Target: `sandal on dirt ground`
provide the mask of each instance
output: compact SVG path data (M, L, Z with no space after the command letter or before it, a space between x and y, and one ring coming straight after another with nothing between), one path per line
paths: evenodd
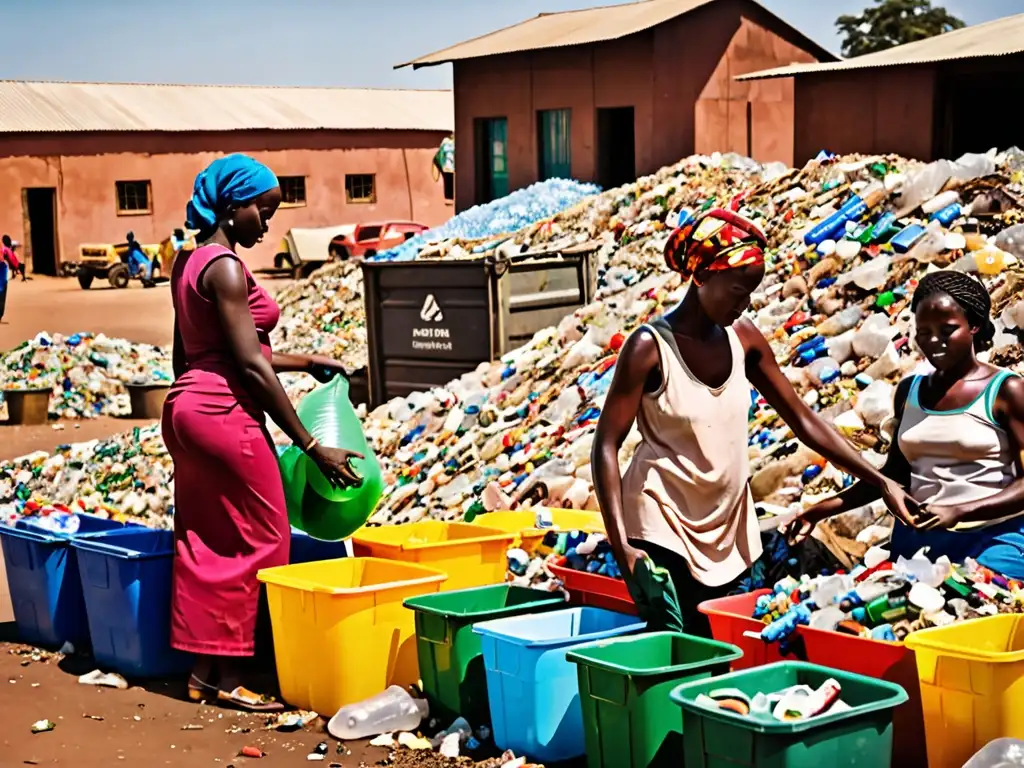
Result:
M211 701L248 711L273 713L282 711L286 708L282 703L278 702L272 697L258 694L240 686L229 692L221 691L215 686L205 682L193 675L189 678L188 689L188 697L192 702Z
M283 711L286 707L272 697L255 693L243 687L239 686L230 692L217 691L217 700L221 703L252 712L265 712L270 713Z

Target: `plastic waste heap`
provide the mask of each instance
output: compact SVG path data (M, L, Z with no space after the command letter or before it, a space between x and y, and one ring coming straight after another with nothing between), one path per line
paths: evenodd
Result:
M442 387L393 401L362 417L363 428L381 465L385 494L370 522L388 524L429 518L455 520L482 512L539 505L596 509L589 461L594 429L626 334L680 299L685 289L661 264L663 240L681 212L722 204L762 221L770 240L766 278L752 299L751 318L769 340L784 371L809 406L860 448L869 461L881 464L892 436L887 433L893 385L922 365L914 344L910 300L919 277L929 270L953 267L979 276L990 290L998 333L990 361L1020 369L1024 355L1016 335L1024 322L1024 273L1018 259L1024 213L1023 154L1012 150L923 165L893 156L822 157L799 169L760 165L732 154L689 158L628 185L584 199L572 207L506 236L430 243L420 249L418 258L456 258L480 248L557 249L577 245L595 249L599 274L599 298L504 357ZM331 265L282 292L283 318L275 344L283 351L309 351L360 361L366 358L361 286L355 266ZM754 393L751 400L749 440L753 494L763 515L782 514L841 490L851 479L799 444L769 405ZM75 449L76 462L36 456L0 468L0 501L20 512L29 500L44 508L58 488L65 503L76 501L76 473L90 475L90 491L109 477L128 478L133 488L103 494L103 503L122 512L129 493L159 499L141 463L95 454L101 445ZM870 510L828 522L838 539L851 542L867 529L874 540L887 535L885 516ZM634 432L622 447L621 462L629 461L640 436ZM301 383L287 382L295 400L311 387L308 376ZM165 461L154 446L156 464Z

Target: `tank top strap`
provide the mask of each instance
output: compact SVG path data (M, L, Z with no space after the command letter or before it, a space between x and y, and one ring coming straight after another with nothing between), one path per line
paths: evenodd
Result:
M996 400L1004 382L1010 377L1015 375L1011 370L1001 369L992 377L986 387L983 398L979 399L984 409L983 416L991 423L996 426L999 426L994 415L994 408Z
M904 408L912 407L922 411L919 399L919 391L923 377L919 375L912 376L912 378Z

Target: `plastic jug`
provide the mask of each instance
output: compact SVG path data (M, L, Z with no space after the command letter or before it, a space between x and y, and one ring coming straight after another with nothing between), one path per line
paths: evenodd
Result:
M322 445L333 448L343 448L361 453L366 458L353 461L353 467L363 481L358 487L334 488L315 464L297 446L289 446L281 451L279 459L290 522L296 528L318 539L336 541L348 537L362 526L373 512L383 492L383 480L379 464L366 442L361 423L349 399L347 378L338 376L307 394L298 404L296 411L303 424Z
M355 740L398 731L415 731L429 714L429 704L424 700L415 698L401 687L393 685L377 695L358 703L347 705L341 708L328 723L328 731L334 737L341 740Z
M964 768L1012 768L1024 766L1024 741L1011 738L1001 738L991 742L976 754L965 764Z

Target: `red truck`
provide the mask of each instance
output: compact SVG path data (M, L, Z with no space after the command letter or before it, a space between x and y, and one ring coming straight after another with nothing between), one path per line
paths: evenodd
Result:
M337 261L353 258L367 258L394 247L427 230L426 225L408 221L384 221L357 225L351 233L340 234L332 239L329 248L330 256Z

